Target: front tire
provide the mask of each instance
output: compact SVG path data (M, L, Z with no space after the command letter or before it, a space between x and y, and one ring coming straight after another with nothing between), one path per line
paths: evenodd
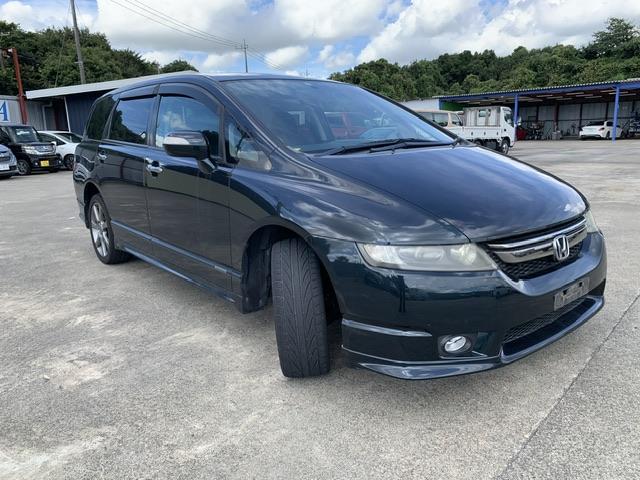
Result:
M287 377L298 378L321 375L329 372L329 349L324 299L319 261L313 252L302 240L293 238L281 241L273 245L271 252L271 275L276 337L282 373Z
M510 144L509 140L505 138L506 139L502 139L499 150L504 154L507 155L509 151L510 145Z
M115 248L114 236L108 212L105 203L100 195L96 194L91 199L89 203L88 213L90 222L90 231L92 243L96 255L101 262L107 264L117 264L129 260L130 256L127 252Z
M17 161L17 165L18 175L23 176L25 176L31 174L31 167L30 163L26 160L22 159L18 159Z

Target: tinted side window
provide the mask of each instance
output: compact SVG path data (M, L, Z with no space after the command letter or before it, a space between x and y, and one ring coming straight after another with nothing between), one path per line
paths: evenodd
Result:
M97 101L92 111L92 113L86 127L85 136L90 139L98 140L102 139L104 128L114 103L113 99L110 97L106 97Z
M127 99L119 101L113 113L109 135L110 139L140 144L145 144L147 137L147 128L149 115L153 104L153 97L144 97L146 98Z
M208 142L211 155L219 156L219 141L220 119L217 111L198 101L188 97L174 96L163 96L161 99L158 114L155 141L156 146L161 147L165 136L169 133L183 131L198 131L202 133Z

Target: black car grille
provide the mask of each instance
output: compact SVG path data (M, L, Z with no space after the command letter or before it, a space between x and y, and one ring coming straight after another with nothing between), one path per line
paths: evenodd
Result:
M548 313L529 321L508 330L503 340L504 344L515 341L541 329L546 326L551 324L567 313L574 309L587 300L584 298L580 298L551 313Z
M507 263L502 261L492 251L488 250L489 254L503 272L511 278L515 280L526 279L534 277L541 274L550 272L556 269L567 265L578 258L583 243L581 242L571 247L569 257L561 262L556 261L553 257L546 257L518 263Z

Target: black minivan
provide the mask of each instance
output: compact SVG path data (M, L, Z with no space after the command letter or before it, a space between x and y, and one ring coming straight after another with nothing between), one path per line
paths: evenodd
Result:
M343 354L348 364L404 379L425 379L475 372L506 365L553 342L589 320L603 305L606 274L605 243L584 196L566 182L517 160L465 142L395 102L357 86L330 81L271 75L208 75L186 74L148 81L108 93L96 101L77 152L73 175L81 217L89 230L97 258L112 265L136 256L234 302L242 313L256 311L272 301L281 369L288 378L318 375L329 371L328 323L341 321ZM336 115L358 117L358 129L338 131L330 119Z

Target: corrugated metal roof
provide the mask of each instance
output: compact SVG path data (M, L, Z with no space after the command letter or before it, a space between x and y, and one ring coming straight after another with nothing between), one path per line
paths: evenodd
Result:
M152 75L123 79L92 83L75 85L45 89L31 90L25 92L27 99L34 99L69 95L92 92L108 91L142 81L157 78L161 78L180 74L184 75L186 72L173 72L169 73Z
M518 89L497 91L483 92L449 95L441 95L435 96L432 98L443 99L447 99L471 97L484 96L508 95L526 93L532 94L542 92L549 92L547 91L574 89L601 87L629 84L637 84L640 89L640 78L632 78L623 80L586 83L543 87L524 89Z
M310 80L305 77L300 77L288 75L260 73L221 73L209 74L190 71L185 71L181 72L176 72L123 79L101 82L44 89L25 91L27 99L36 99L70 95L93 92L109 91L128 86L137 83L171 76L200 75L222 81L243 78L296 78Z

